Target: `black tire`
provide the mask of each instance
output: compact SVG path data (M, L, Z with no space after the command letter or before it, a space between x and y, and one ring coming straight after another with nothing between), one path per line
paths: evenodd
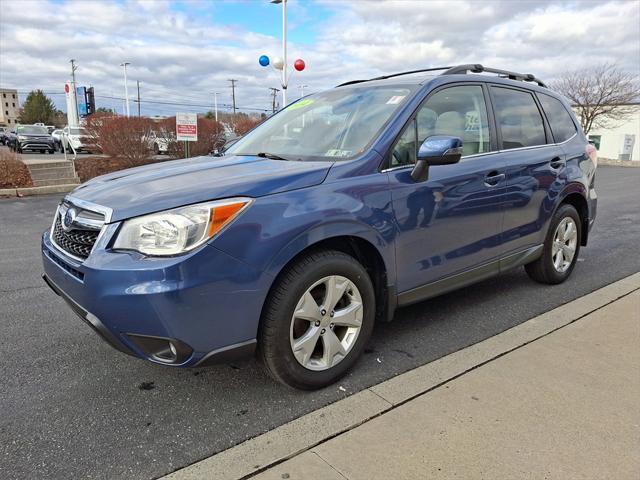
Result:
M579 215L575 208L569 204L562 204L553 216L548 229L544 244L542 255L535 261L526 265L525 269L530 278L540 283L547 284L559 284L565 281L571 274L575 266L579 255L582 235L582 223ZM558 271L554 266L552 249L556 230L561 222L568 217L572 218L576 226L577 234L577 239L574 256L570 265L564 272Z
M330 385L347 373L361 355L372 333L375 316L375 295L373 285L367 272L359 262L347 254L332 250L318 250L301 258L286 268L272 288L263 310L258 336L258 359L272 378L288 386L299 389L312 390ZM309 370L297 361L293 353L290 342L290 331L293 312L303 295L316 281L331 275L340 275L350 280L357 288L362 298L363 314L361 329L352 347L341 361L329 369L319 371Z
M48 150L49 155L50 154L54 154L55 153L55 149L52 149Z

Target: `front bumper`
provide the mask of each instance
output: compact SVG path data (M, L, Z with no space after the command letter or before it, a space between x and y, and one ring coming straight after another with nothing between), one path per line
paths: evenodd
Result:
M262 306L272 280L270 276L256 270L215 248L207 245L185 256L169 258L146 258L134 252L113 252L97 244L88 259L81 262L67 256L51 243L48 231L42 236L42 251L45 282L67 302L74 312L106 341L119 351L160 364L186 367L226 361L251 354L255 348L258 325ZM173 344L172 354L168 349L169 341ZM106 238L102 245L109 244Z
M19 141L20 148L23 150L54 150L54 143L47 141L29 140Z

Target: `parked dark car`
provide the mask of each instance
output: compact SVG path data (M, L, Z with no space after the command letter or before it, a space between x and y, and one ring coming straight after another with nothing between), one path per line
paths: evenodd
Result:
M117 350L171 367L191 367L226 361L255 351L270 376L292 387L317 389L337 380L354 365L369 340L375 321L392 320L396 307L412 304L523 265L534 281L556 285L569 278L596 218L596 150L588 142L568 102L534 76L474 65L461 65L355 81L297 100L243 136L218 158L200 157L154 164L97 177L67 195L56 210L51 229L41 236L45 281L87 323Z
M11 149L19 153L29 150L43 152L47 151L51 154L55 153L55 147L54 140L48 132L46 127L35 125L17 125L15 135L10 136L8 144Z
M6 141L8 131L6 127L0 127L0 145L4 145Z

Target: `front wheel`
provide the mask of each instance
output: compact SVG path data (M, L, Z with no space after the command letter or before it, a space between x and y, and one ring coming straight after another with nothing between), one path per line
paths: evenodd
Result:
M351 368L362 353L372 331L375 315L375 296L371 279L362 265L352 257L339 251L322 250L307 255L286 268L271 291L263 312L259 336L258 355L261 362L272 377L290 387L308 390L321 388L335 382Z
M526 271L531 278L537 282L549 284L558 284L564 282L570 275L578 259L582 235L580 217L574 207L568 204L562 204L550 222L541 257L535 261L525 266Z

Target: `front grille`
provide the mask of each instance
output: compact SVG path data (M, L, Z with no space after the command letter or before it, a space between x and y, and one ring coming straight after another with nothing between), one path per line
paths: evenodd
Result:
M83 260L87 258L91 252L97 240L105 220L105 215L101 213L76 206L65 200L57 209L50 236L52 243L60 250L79 260Z
M67 232L64 231L61 224L60 215L57 214L52 234L52 239L57 246L68 253L82 259L86 259L91 251L99 235L99 231L93 230L71 230Z

